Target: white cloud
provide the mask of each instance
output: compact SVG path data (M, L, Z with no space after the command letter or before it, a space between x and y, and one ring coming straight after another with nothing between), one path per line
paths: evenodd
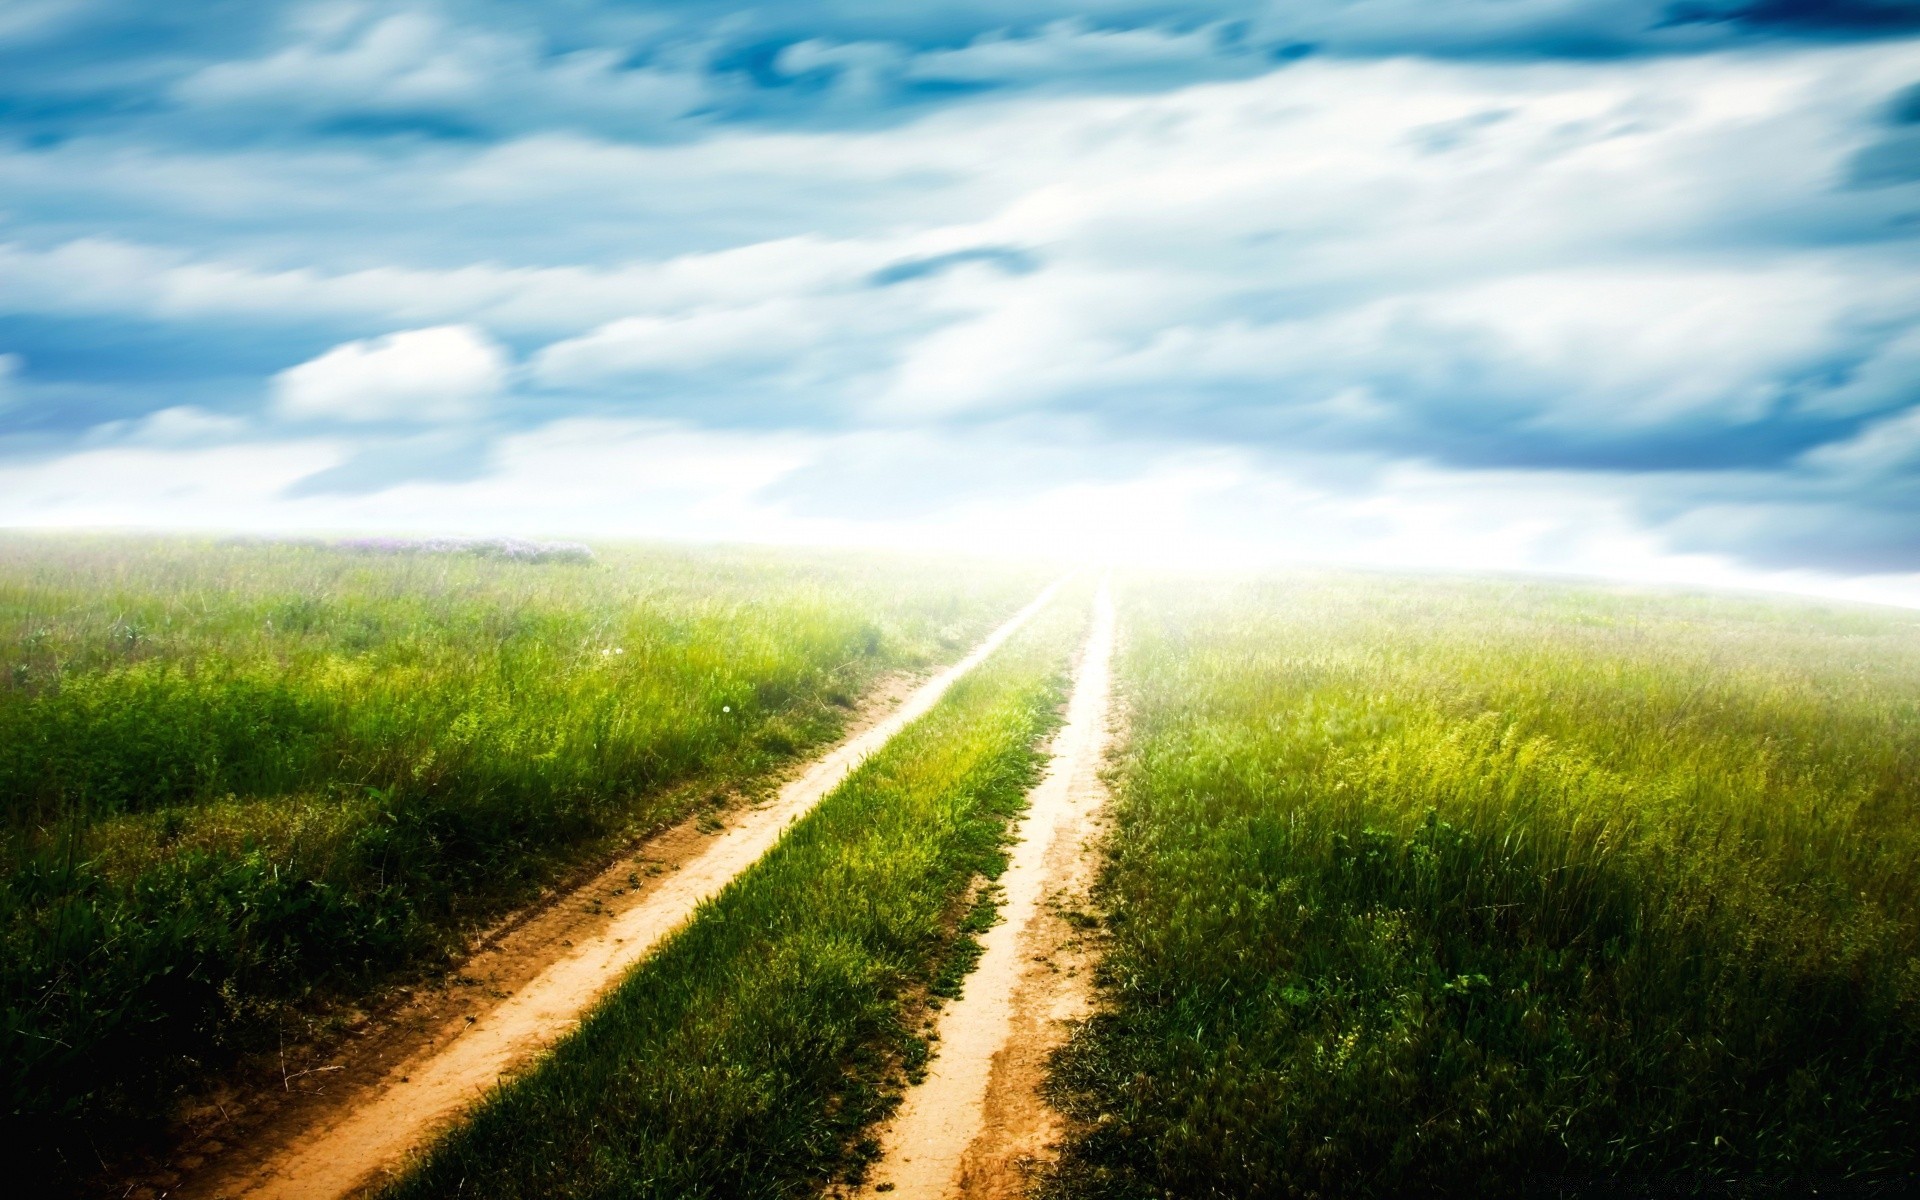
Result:
M1311 60L1255 78L1141 95L1020 97L955 105L910 122L829 129L718 126L658 140L566 131L486 139L129 148L103 138L0 153L0 189L50 211L72 195L148 214L107 237L35 236L0 249L0 306L23 312L116 313L224 329L235 319L395 335L344 344L275 378L275 412L307 421L431 423L471 419L514 380L618 399L623 381L654 379L647 410L694 421L949 439L991 420L1072 418L1118 447L1157 441L1155 464L1115 474L1048 459L998 493L940 498L929 537L1222 547L1221 553L1347 554L1474 565L1677 569L1658 541L1689 496L1670 487L1657 520L1634 507L1652 486L1628 471L1486 473L1462 467L1602 447L1616 464L1649 447L1661 475L1719 435L1781 460L1739 483L1761 489L1799 471L1834 480L1905 469L1908 426L1890 418L1915 378L1913 244L1888 233L1911 198L1835 186L1889 94L1920 71L1920 47L1879 44L1672 59L1537 63ZM691 491L648 491L680 459L710 467L832 457L810 438L765 431L762 442L597 426L570 421L582 398L554 391L513 405L555 423L501 440L485 482L403 481L367 501L333 495L261 503L291 519L372 519L401 498L412 520L514 520L511 488L539 492L541 520L563 530L617 511L634 529L703 534L907 538L905 522L805 515L804 488L780 502L738 489L704 508ZM355 19L265 59L201 77L197 104L319 113L360 98L395 112L445 103L496 114L526 45L458 37L421 18ZM1052 26L1027 37L978 39L953 52L952 71L1046 75L1051 54L1084 70L1150 70L1213 37ZM778 65L851 77L905 69L884 46L823 41L790 45ZM1801 427L1768 441L1768 422L1833 430L1862 415L1880 420L1848 447L1801 456ZM1337 494L1310 481L1333 452L1364 462L1365 481ZM615 68L561 56L540 69L612 87ZM545 344L518 374L483 329ZM191 255L137 238L174 220ZM1032 452L981 442L997 464ZM884 516L900 493L873 488L871 506Z
M287 46L262 58L221 62L198 69L173 86L174 98L193 108L218 112L228 121L255 122L292 116L309 120L361 117L436 118L458 125L475 120L511 130L599 117L616 126L656 125L683 115L706 98L708 89L696 62L674 63L648 68L629 68L616 48L591 48L553 55L534 38L455 23L431 12L405 11L362 20L350 10L335 10L335 18L304 23Z
M245 420L192 406L176 406L156 411L138 419L108 422L94 427L89 433L89 441L107 443L176 447L207 446L235 440L247 434L250 428Z
M1765 269L1705 269L1655 265L1532 273L1419 300L1407 314L1434 331L1458 331L1464 341L1486 340L1498 357L1490 364L1549 395L1547 421L1590 430L1646 427L1696 414L1737 422L1757 421L1778 400L1782 381L1819 364L1836 346L1834 322L1852 303L1845 274L1814 262L1777 264Z
M981 35L963 47L928 51L915 55L903 74L912 79L980 83L1019 81L1034 82L1147 72L1178 66L1191 67L1222 56L1222 27L1213 24L1182 33L1153 28L1100 29L1080 20L1061 20L1031 34L1017 35L1004 30Z
M44 248L0 242L0 312L94 316L127 315L170 321L234 318L303 324L315 322L472 322L494 330L568 336L631 315L675 316L770 301L791 302L857 286L872 272L898 259L964 247L973 231L961 227L844 239L798 236L648 260L585 265L513 266L479 262L444 268L391 265L342 270L261 268L240 261L193 257L160 247L104 237L79 238Z
M582 337L562 341L542 349L530 363L531 374L542 382L566 386L588 384L626 375L689 371L722 365L737 373L786 359L821 338L820 312L791 302L774 302L739 308L701 309L671 317L639 316L609 323Z
M56 528L119 527L222 529L265 528L288 523L291 515L277 497L280 489L297 479L330 466L341 456L339 450L324 441L300 441L206 447L117 446L85 449L38 462L18 465L0 473L0 518L13 525Z
M342 102L381 107L442 104L468 99L484 85L484 69L503 58L508 47L496 35L448 29L443 22L421 13L401 13L386 17L346 38L296 44L261 60L225 62L203 68L176 85L176 96L191 103L260 103L278 101L325 104Z
M1854 126L1920 66L1913 49L1887 46L1705 61L1469 68L1424 62L1309 62L1255 79L1144 96L986 102L888 130L781 133L735 129L688 141L652 145L557 133L375 153L326 147L162 154L92 141L0 156L0 189L57 209L77 193L158 213L219 219L192 229L193 256L103 236L0 250L6 304L185 317L223 313L382 316L398 322L468 321L569 334L625 316L810 296L855 278L913 239L996 242L1041 248L1049 258L1131 272L1151 298L1218 304L1242 288L1282 284L1295 294L1368 295L1462 287L1514 274L1653 260L1667 270L1676 246L1804 225L1879 228L1902 212L1898 197L1832 188L1862 136ZM288 248L251 238L224 258L218 251L232 218L273 211L306 265L287 269ZM627 247L612 259L596 252L599 237Z
M377 338L347 342L309 361L283 371L274 378L275 409L281 416L298 420L429 423L457 421L477 416L506 385L509 365L505 351L474 326L453 325L399 332Z

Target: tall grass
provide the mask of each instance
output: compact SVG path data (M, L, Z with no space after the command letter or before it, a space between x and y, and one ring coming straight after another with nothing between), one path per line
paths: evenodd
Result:
M10 538L0 544L0 1052L7 1110L14 1115L141 1118L161 1112L178 1085L269 1035L290 1003L360 990L398 967L443 955L473 923L515 902L607 838L679 817L712 790L758 775L836 733L845 710L880 671L950 658L1025 597L1034 580L870 559L720 551L604 550L597 561L532 562L462 553L367 553L318 545Z
M867 762L634 974L539 1068L497 1092L386 1198L396 1200L455 1195L475 1185L492 1197L788 1197L810 1194L836 1171L860 1163L860 1132L890 1108L889 1075L924 1060L927 1048L908 1018L916 994L953 991L954 979L971 961L970 885L1003 869L1006 827L1036 776L1038 740L1055 725L1068 649L1085 621L1084 596L1055 603L922 718Z
M1101 977L1108 1006L1056 1064L1059 1097L1084 1123L1052 1188L1068 1196L1511 1194L1548 1181L1894 1179L1920 1168L1920 615L1799 603L1634 594L1547 585L1311 577L1256 585L1137 588L1126 608L1122 682L1133 726L1119 775L1118 826L1103 891L1113 943Z

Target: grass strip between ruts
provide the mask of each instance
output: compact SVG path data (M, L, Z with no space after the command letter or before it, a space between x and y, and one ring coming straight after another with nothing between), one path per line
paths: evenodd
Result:
M545 1062L496 1092L386 1195L391 1200L481 1192L493 1197L782 1196L803 1195L862 1158L861 1132L895 1104L894 1079L926 1056L910 1013L966 946L972 921L957 921L974 880L1001 871L1009 820L1022 809L1041 762L1039 743L1056 726L1073 638L1085 622L1084 604L1064 598L870 760L631 976Z

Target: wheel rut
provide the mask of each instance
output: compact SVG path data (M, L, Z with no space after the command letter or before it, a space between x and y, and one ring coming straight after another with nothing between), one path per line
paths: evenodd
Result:
M562 940L548 949L547 961L511 991L499 991L444 1018L413 1049L384 1068L374 1081L303 1109L294 1125L251 1153L232 1153L174 1194L252 1200L334 1200L376 1187L504 1077L524 1067L572 1029L587 1010L657 946L689 920L698 906L771 849L790 825L832 791L853 769L916 719L1051 601L1059 585L1051 585L956 663L913 691L891 711L817 760L766 804L732 813L726 830L710 836L680 826L643 848L641 859L663 869L642 885L624 862L559 903L605 904L606 877L624 873L636 886L588 938Z
M1107 739L1115 619L1109 591L1104 585L1096 595L1094 616L1063 727L1054 739L1049 767L1032 793L1001 883L1001 921L981 937L983 952L959 999L943 1008L935 1023L937 1053L923 1082L911 1090L881 1136L881 1156L854 1195L923 1198L1020 1196L1063 1132L1061 1118L1040 1095L1049 1057L1091 1007L1091 954L1070 916L1098 869L1093 841L1105 809L1106 790L1100 775Z

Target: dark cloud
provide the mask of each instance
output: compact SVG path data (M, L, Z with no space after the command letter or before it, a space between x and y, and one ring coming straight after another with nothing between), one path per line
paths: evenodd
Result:
M1920 82L1904 89L1894 97L1888 108L1888 117L1890 122L1897 125L1920 123Z
M1920 181L1920 131L1892 135L1864 148L1853 157L1848 173L1849 182L1856 187L1884 187Z
M1734 4L1690 3L1677 5L1670 11L1675 21L1715 21L1735 23L1753 28L1864 35L1898 34L1920 29L1920 4L1910 0L1753 0Z
M620 137L685 138L717 121L893 122L965 97L1014 89L1150 88L1211 78L1239 78L1310 53L1554 59L1686 52L1803 37L1823 39L1896 36L1920 27L1920 5L1903 0L1763 0L1670 4L1655 0L1327 0L1276 6L1252 0L1107 0L1064 9L1023 2L880 5L850 2L517 5L484 0L359 11L297 2L171 6L100 0L0 29L0 128L46 145L108 129L138 129L147 138L256 142L297 135L338 139L501 138L541 129L589 129ZM427 69L407 76L382 69L403 58L409 37L420 39Z

